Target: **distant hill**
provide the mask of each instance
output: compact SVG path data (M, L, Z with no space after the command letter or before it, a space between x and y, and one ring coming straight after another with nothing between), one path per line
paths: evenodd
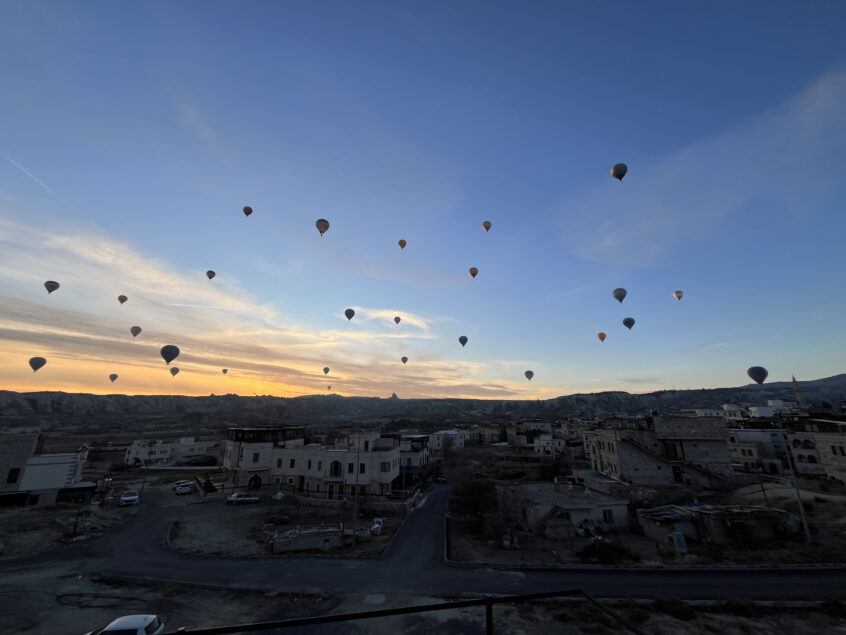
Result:
M49 426L84 425L183 422L201 425L219 425L227 422L240 425L321 424L398 420L419 421L475 421L529 417L553 418L580 415L641 414L693 408L717 408L726 402L743 406L765 405L768 399L794 399L792 382L774 382L762 385L752 384L738 387L694 390L666 390L643 394L608 392L571 395L542 400L408 399L319 395L290 398L264 396L250 397L227 395L200 397L159 395L147 396L107 395L55 392L18 393L0 390L0 426L40 424ZM846 373L836 376L799 383L805 405L837 404L846 398Z

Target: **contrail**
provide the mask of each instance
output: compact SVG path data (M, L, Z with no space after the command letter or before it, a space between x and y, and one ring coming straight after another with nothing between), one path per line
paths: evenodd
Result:
M4 153L0 152L5 159L22 172L54 196L58 198L58 194L43 182L36 177L22 166L10 157Z

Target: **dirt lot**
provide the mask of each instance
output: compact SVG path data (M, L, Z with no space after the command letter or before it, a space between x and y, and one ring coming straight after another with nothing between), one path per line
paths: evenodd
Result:
M258 505L225 505L222 498L191 506L173 528L170 535L172 547L176 550L193 553L234 556L271 555L271 537L274 532L282 532L299 527L337 526L341 519L341 510L314 508L302 502L298 507L294 498L288 497L270 507L265 503ZM355 549L348 543L341 549L330 550L327 554L345 556L375 556L382 553L399 527L402 519L396 516L385 516L384 530L380 536L373 536L364 542L359 541ZM359 527L371 527L371 520L360 519ZM352 512L347 509L346 527L350 527ZM282 557L287 554L275 554Z
M86 540L96 537L121 524L129 514L129 508L107 510L96 504L90 505L59 504L53 506L0 509L0 557L7 558L28 555L56 550L68 544L73 540L73 530L76 521L76 541ZM81 512L77 520L77 511Z

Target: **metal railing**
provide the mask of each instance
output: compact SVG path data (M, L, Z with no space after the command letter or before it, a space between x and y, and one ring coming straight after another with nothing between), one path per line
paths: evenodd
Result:
M486 634L490 635L494 634L493 606L499 604L521 603L536 600L566 597L580 597L588 601L629 631L638 635L643 635L642 631L625 621L621 617L599 602L586 592L580 589L563 590L520 595L488 597L475 599L370 611L254 623L188 630L185 626L163 635L223 635L244 632L292 628L411 614L485 606Z

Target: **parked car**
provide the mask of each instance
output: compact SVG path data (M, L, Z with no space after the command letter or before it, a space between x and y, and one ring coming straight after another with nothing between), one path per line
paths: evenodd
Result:
M130 490L125 492L120 496L119 503L120 506L124 506L137 504L139 501L139 492L134 490Z
M446 477L445 476L441 474L436 477L436 482L439 483L446 483L447 481Z
M164 632L165 628L165 624L155 615L127 615L118 618L103 628L91 631L85 635L154 635Z
M182 480L175 482L172 486L172 490L175 494L179 495L184 494L191 494L194 490L194 482L189 480Z
M260 498L259 496L243 492L237 492L227 497L226 502L228 504L237 504L260 503Z

